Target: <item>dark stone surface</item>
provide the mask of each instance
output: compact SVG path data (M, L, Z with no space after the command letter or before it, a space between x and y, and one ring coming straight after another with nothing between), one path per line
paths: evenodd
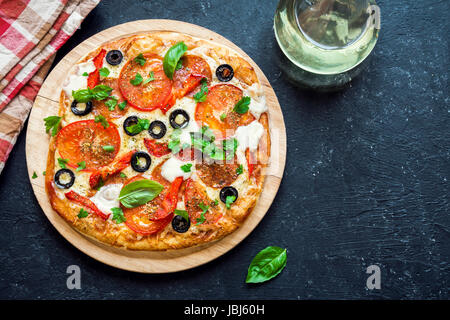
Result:
M118 1L104 0L84 21L81 28L59 51L57 61L83 40L104 29L120 23L139 19L164 18L181 20L204 26L225 36L246 51L263 70L277 93L285 118L288 140L288 151L285 175L278 194L266 217L251 235L235 248L217 260L189 271L164 275L141 275L115 269L93 260L76 249L60 236L43 214L28 182L25 158L25 133L21 134L0 179L0 298L135 299L208 299L276 299L335 298L339 299L382 298L408 299L429 298L449 298L450 212L449 186L450 174L450 110L448 85L449 43L448 1L378 1L382 14L382 29L367 72L353 82L347 90L333 94L317 94L301 91L286 81L274 61L272 54L275 43L272 29L273 17L277 1ZM246 285L244 281L248 264L257 252L270 244L288 248L287 268L276 279L261 285ZM74 263L82 270L82 290L66 289L66 268ZM377 263L381 268L381 290L366 290L366 267Z

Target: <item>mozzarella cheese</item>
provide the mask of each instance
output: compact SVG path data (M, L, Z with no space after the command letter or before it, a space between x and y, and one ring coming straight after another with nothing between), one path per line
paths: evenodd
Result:
M107 214L111 212L111 209L115 207L119 207L120 205L118 198L123 185L124 184L112 184L101 187L99 191L92 197L90 199L98 208L101 211Z
M162 165L161 170L161 174L164 178L170 182L172 182L178 177L183 177L184 180L188 179L191 176L192 172L192 168L191 166L191 171L187 172L184 172L181 168L181 166L190 163L192 164L192 162L184 162L175 157L171 157Z
M67 96L70 97L72 96L72 92L77 90L87 88L87 76L82 76L85 72L88 74L96 70L95 66L92 60L88 60L87 62L79 64L75 66L75 72L70 75L65 81L63 85L63 89Z
M264 132L264 127L259 122L255 120L246 126L242 126L238 127L235 133L235 138L239 141L238 150L245 151L248 147L251 151L255 151L258 147L259 141Z

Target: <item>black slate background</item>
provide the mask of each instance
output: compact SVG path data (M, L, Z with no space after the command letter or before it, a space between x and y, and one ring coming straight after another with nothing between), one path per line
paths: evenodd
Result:
M301 91L286 81L274 61L273 15L278 1L245 0L221 1L164 1L104 0L86 19L79 30L60 50L55 63L79 43L103 29L128 21L152 18L165 18L186 21L206 27L225 36L246 51L263 70L274 88L283 110L287 130L288 150L285 174L278 194L269 212L253 233L238 246L217 260L189 271L164 275L144 275L118 270L102 264L81 253L59 235L43 214L34 196L28 180L25 159L25 131L21 135L0 178L0 298L15 299L190 299L392 299L449 298L450 212L449 186L450 174L450 103L448 83L449 63L449 1L378 1L382 14L382 27L378 43L371 57L368 72L355 80L350 88L335 94L319 94ZM270 244L288 248L288 266L277 279L261 285L246 285L244 281L248 264L257 252ZM74 263L82 270L82 290L66 289L66 268ZM377 263L381 269L381 290L366 290L366 267Z

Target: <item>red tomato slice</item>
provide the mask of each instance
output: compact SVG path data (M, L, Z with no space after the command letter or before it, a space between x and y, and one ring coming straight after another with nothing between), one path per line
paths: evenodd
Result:
M144 138L144 144L151 155L158 157L160 157L171 153L171 151L168 147L167 143L160 143L153 139Z
M251 177L255 167L256 163L257 163L255 157L254 153L247 149L246 152L246 157L248 169L249 177Z
M206 220L201 224L212 224L218 221L222 217L222 213L221 213L214 208L213 203L201 186L191 179L188 179L186 183L185 194L184 196L185 206L190 218L192 224L196 224L201 217L203 210L198 206L200 205L209 206L209 210L203 215Z
M235 105L243 96L242 90L233 85L227 84L221 84L211 87L206 100L197 104L196 110L195 119L205 125L209 126L214 132L219 139L222 138L233 135L235 130L240 126L247 125L256 119L248 112L244 114L239 114L233 111ZM225 120L220 120L221 115L226 115Z
M65 193L66 198L83 206L87 209L90 213L95 214L102 218L102 219L107 220L110 214L106 214L99 210L95 204L89 199L85 197L80 195L77 193L73 191L68 191L70 192Z
M119 77L119 87L123 97L127 100L130 105L135 108L142 111L150 111L165 106L170 96L172 89L172 81L166 77L163 68L162 60L158 55L148 53L143 55L147 62L142 66L134 61L134 58L128 61L123 68ZM138 72L144 80L138 85L131 84L130 81L136 77ZM144 84L145 80L150 77L150 72L153 72L154 80Z
M151 201L141 206L134 208L128 208L122 207L126 219L125 223L130 229L137 233L144 235L150 235L158 232L164 229L167 225L172 219L173 214L166 215L163 219L155 220L151 220L157 210L160 209L165 196L164 190L160 195ZM132 182L144 179L142 176L135 176L127 181L124 186Z
M56 139L56 144L61 158L69 160L69 166L76 168L80 162L86 161L86 170L94 170L107 165L113 161L120 148L120 136L116 127L113 123L109 122L109 127L105 128L99 123L97 123L93 120L84 120L71 123L60 130ZM115 147L113 152L108 152L102 148L107 145Z
M111 164L93 172L89 179L89 183L91 188L95 188L99 183L101 179L104 182L110 177L120 172L124 169L130 165L132 155L135 153L135 149L127 153L119 158L114 160Z
M93 63L96 69L96 70L90 73L87 80L88 87L92 89L98 84L100 79L99 70L102 66L103 64L103 60L106 54L106 50L102 49L97 56L93 58Z
M116 107L115 106L113 111L110 111L108 107L105 104L106 101L111 100L108 98L100 101L98 100L93 100L93 115L103 115L108 118L114 119L124 116L127 110L127 106L123 111L117 106L124 101L125 101L119 89L118 79L112 78L105 78L98 83L100 84L108 86L113 89L110 96L118 98Z

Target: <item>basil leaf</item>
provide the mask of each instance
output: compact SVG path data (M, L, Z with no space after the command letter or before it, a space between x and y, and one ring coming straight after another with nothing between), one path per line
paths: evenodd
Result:
M224 113L220 115L220 120L223 121L226 119L227 115L228 114Z
M117 207L113 207L112 209L111 207L111 211L113 215L112 220L116 222L118 224L122 223L126 221L126 219L124 216L123 210L121 208Z
M235 199L236 201L236 196L227 196L226 198L226 202L225 202L227 210L228 209L232 208L231 207L231 204L234 203Z
M125 175L122 171L120 174L121 179L122 178L127 178L126 173Z
M179 215L183 217L186 221L189 221L189 216L186 210L175 209L174 212L175 215Z
M238 168L236 170L236 174L240 175L241 174L243 173L243 166L241 163Z
M242 99L237 102L233 110L234 111L237 113L242 114L246 113L249 109L250 101L250 97L246 96L245 95Z
M144 66L146 62L146 60L141 52L137 57L134 58L134 62L135 62L141 65L142 66Z
M150 82L155 80L154 76L154 72L152 71L150 71L149 76L150 77L146 79L143 83L144 84L146 84Z
M127 128L128 131L133 134L137 134L145 130L148 130L150 125L150 121L147 119L138 119L138 123L135 124L128 127Z
M113 97L112 97L106 101L105 104L108 107L109 111L114 111L115 106L117 105L117 100L118 102L117 98Z
M100 76L104 77L108 77L108 76L110 73L109 69L105 67L104 67L100 69L99 68L99 72Z
M91 89L79 89L81 90L73 91L72 92L73 99L81 103L85 103L90 101L91 99L92 101L92 94Z
M143 79L141 75L139 74L141 73L136 73L135 78L130 80L130 83L135 86L137 86L142 83Z
M60 167L64 169L66 169L66 164L70 161L67 159L58 158L57 160Z
M38 177L35 171L34 170L32 177L32 179L36 179Z
M250 265L248 269L248 275L247 273L246 283L257 283L264 282L273 278L276 276L285 268L287 259L286 249L274 246L269 246L261 251L255 256Z
M92 94L92 99L97 100L103 100L107 98L109 96L113 89L111 87L104 85L97 85L91 90Z
M51 129L51 135L54 136L55 136L58 131L59 125L61 121L61 117L57 116L50 116L45 118L44 117L44 121L46 129L46 133L48 133Z
M85 72L81 75L86 77L90 75L86 72Z
M180 59L187 50L188 49L185 43L183 42L178 42L168 50L164 57L163 62L163 68L165 73L168 78L172 80L173 78L173 74L177 66Z
M157 182L150 180L144 179L142 180L134 181L122 188L119 195L119 199L122 205L127 208L134 208L138 206L142 205L152 200L158 196L164 187Z

